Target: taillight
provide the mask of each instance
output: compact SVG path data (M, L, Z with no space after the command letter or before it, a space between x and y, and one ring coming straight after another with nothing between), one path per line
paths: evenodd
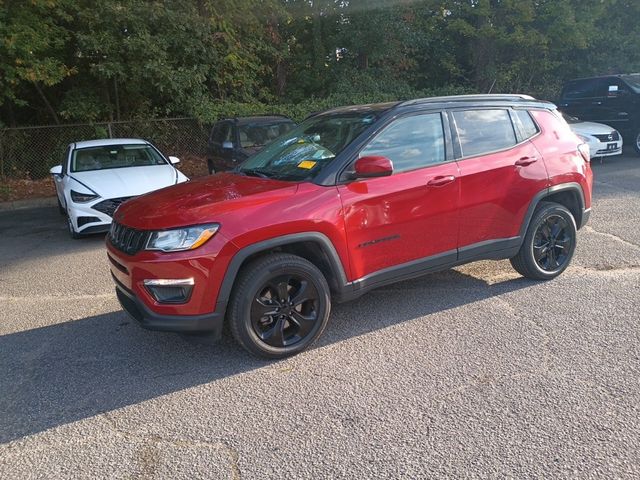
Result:
M586 162L590 162L590 148L588 144L584 143L581 144L577 146L580 153L585 161Z

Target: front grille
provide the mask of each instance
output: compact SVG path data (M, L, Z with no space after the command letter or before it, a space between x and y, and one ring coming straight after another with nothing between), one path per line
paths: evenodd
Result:
M119 250L129 255L134 255L144 248L148 237L148 232L134 229L120 224L114 221L111 226L109 234L109 239L112 245Z
M593 135L597 139L602 142L609 142L618 141L620 138L620 134L616 131L614 131L609 134Z
M111 217L113 217L113 215L118 206L127 200L134 197L122 197L118 198L108 199L98 203L91 207L94 209Z

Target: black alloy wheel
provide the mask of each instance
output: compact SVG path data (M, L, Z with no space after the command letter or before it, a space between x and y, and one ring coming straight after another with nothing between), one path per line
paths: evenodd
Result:
M569 265L576 248L577 230L574 218L567 208L560 204L549 202L540 202L533 215L530 222L522 244L517 255L510 260L513 268L525 277L536 280L550 280L561 274Z
M547 272L554 272L563 267L570 257L572 241L572 237L569 232L569 225L566 219L557 214L552 214L545 218L538 227L534 236L533 253L536 262L540 268Z
M331 304L329 287L323 274L314 264L303 258L294 255L282 253L274 253L260 257L242 268L234 287L228 310L227 319L231 332L238 343L254 355L270 358L283 358L300 352L308 347L320 336L328 321Z
M251 316L252 326L257 336L268 345L278 348L290 346L304 339L312 330L318 319L319 294L311 282L299 275L282 275L270 280L267 284L260 288L254 299L251 309Z

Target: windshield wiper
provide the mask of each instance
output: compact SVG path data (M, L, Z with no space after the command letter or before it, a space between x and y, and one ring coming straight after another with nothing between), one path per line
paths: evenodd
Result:
M263 171L259 169L238 169L237 171L242 174L248 175L251 176L256 176L262 178L270 178L268 172Z

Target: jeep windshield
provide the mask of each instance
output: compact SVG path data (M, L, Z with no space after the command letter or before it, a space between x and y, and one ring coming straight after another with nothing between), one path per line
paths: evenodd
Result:
M311 179L328 164L346 147L377 119L377 115L371 111L363 112L352 112L322 115L311 117L289 132L279 137L263 150L248 159L234 171L241 174L292 181L301 181Z

